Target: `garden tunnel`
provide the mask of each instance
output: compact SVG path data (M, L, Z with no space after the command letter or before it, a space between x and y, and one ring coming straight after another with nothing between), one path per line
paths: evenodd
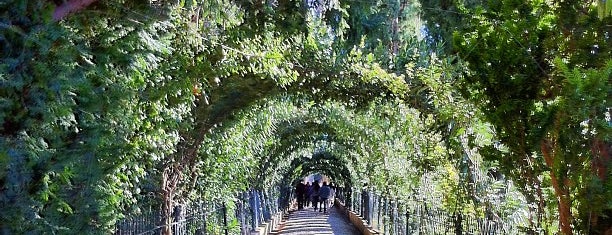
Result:
M457 200L453 194L443 195L432 187L443 187L449 181L441 180L444 174L454 174L454 168L467 169L468 178L477 178L481 181L488 180L479 169L455 165L447 160L449 155L444 148L444 142L437 126L429 127L427 122L433 122L432 117L402 102L376 99L354 108L341 102L330 100L319 103L289 94L266 98L258 103L246 107L212 133L211 141L216 138L218 142L207 143L203 148L219 148L218 153L240 150L243 155L251 157L251 166L243 171L251 183L240 186L263 190L272 188L291 189L297 180L313 173L320 173L329 176L351 192L360 194L362 184L367 184L372 200L372 207L380 209L374 201L392 195L395 200L401 199L412 204L401 204L403 210L411 209L419 212L426 209L420 203L437 199L439 204L445 200ZM363 195L349 195L350 198L361 198ZM479 187L491 187L480 181ZM356 204L350 206L364 206ZM375 218L371 214L369 219Z
M354 146L348 144L347 142L337 138L333 133L333 129L324 123L308 122L301 122L278 129L279 139L278 145L273 146L272 149L263 152L270 153L260 160L260 177L258 181L263 182L268 181L270 176L279 171L283 174L281 182L286 183L315 172L316 170L329 176L339 179L344 183L348 184L359 177L358 176L355 168L359 166L359 159L353 155L348 153L355 150ZM291 158L292 152L300 152L306 150L304 155ZM285 121L280 124L280 126L290 123ZM316 144L325 145L322 147Z
M368 135L374 134L374 127L368 123L370 119L389 119L385 116L406 115L402 117L395 117L391 123L387 120L377 128L378 134L390 135L390 130L398 131L397 127L391 126L406 123L418 122L409 125L414 127L413 132L425 131L420 123L422 116L416 109L398 103L390 105L387 110L381 111L377 106L381 103L388 102L383 99L375 99L355 107L345 105L343 99L339 102L331 100L315 103L306 96L298 96L291 94L283 94L264 99L260 102L246 107L218 130L220 135L225 135L229 132L235 132L231 125L259 126L261 122L269 126L247 129L253 132L241 132L241 137L249 140L236 143L239 148L252 149L251 153L255 161L256 175L252 180L255 187L266 187L273 183L284 183L291 179L287 179L287 173L299 166L300 160L310 160L315 153L316 144L325 143L332 149L326 149L328 155L334 156L335 164L343 166L341 179L346 182L366 182L372 180L367 178L371 172L375 171L371 164L366 163L372 147L366 142ZM356 118L366 123L355 123ZM418 164L414 164L407 167L416 168ZM413 146L404 150L412 148L419 144L415 142ZM295 178L300 172L293 172ZM254 142L257 147L251 148ZM218 138L212 135L211 139ZM268 113L271 109L275 112Z
M610 139L610 29L612 1L524 1L292 0L136 1L62 0L5 0L0 5L0 233L48 233L93 234L117 232L120 224L129 224L149 210L149 231L131 230L127 233L171 233L177 222L175 208L204 202L234 203L239 195L261 189L291 186L294 180L314 172L329 175L350 188L365 184L377 200L389 195L404 202L400 208L422 218L438 213L450 222L457 213L478 221L490 221L516 233L612 234L612 164ZM465 226L477 229L485 226L478 222ZM488 177L489 169L505 177Z
M299 159L295 159L292 161L290 169L293 169L286 174L283 178L288 179L283 182L292 182L293 185L308 176L314 174L321 174L327 176L330 182L340 187L350 188L354 185L355 177L352 177L345 160L339 158L328 152L319 152L310 157L303 157Z

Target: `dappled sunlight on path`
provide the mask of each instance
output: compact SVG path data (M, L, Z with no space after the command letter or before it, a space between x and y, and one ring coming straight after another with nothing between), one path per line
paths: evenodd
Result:
M282 221L278 230L276 230L271 234L286 235L355 235L360 234L356 228L352 225L344 215L338 213L335 207L330 209L328 215L321 212L316 212L311 208L307 208L303 210L295 211L290 212L289 216Z

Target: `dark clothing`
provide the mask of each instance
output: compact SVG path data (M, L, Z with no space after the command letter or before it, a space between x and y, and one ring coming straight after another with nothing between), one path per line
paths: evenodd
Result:
M312 187L313 187L313 191L311 199L313 204L314 204L314 210L317 210L318 206L319 198L319 192L320 186L318 181L315 181Z
M314 187L311 185L307 185L306 192L306 196L309 197L313 195L314 193Z
M321 211L321 209L323 209L323 212L326 212L328 203L329 203L328 200L332 195L332 191L330 187L326 185L325 185L319 189L319 194L321 202L321 208L319 208L319 211Z
M306 206L310 206L310 205L312 201L312 196L314 192L314 189L312 185L307 184L306 186L305 201Z
M306 190L306 185L305 185L301 182L299 182L296 186L296 191L295 189L296 194L296 198L298 203L298 209L303 209Z
M317 183L319 182L314 182L316 183L312 185L314 192L314 193L318 193L319 190L321 186Z
M331 188L329 186L325 185L319 189L319 196L322 198L329 198L331 195Z
M299 182L296 186L296 194L304 194L306 190L306 185L304 185L304 184L300 182L300 184Z

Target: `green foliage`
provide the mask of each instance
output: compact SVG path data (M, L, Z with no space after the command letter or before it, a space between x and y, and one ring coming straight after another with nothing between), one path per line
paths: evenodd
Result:
M181 120L185 118L193 101L189 79L185 79L186 74L174 74L178 67L187 68L185 57L191 56L189 49L174 47L173 43L182 44L182 38L173 32L182 27L172 11L166 20L135 14L121 18L108 19L103 15L133 13L129 7L142 7L137 5L122 5L112 2L99 6L107 12L90 18L80 14L61 24L50 22L49 18L40 18L54 8L48 4L39 4L29 1L15 1L13 6L8 4L3 23L19 31L1 31L10 50L3 50L1 71L3 104L2 109L2 153L9 158L2 166L2 215L7 231L22 232L56 232L77 231L93 233L108 231L127 208L135 203L143 186L141 182L148 173L143 169L153 167L155 162L172 152L177 144ZM141 12L155 12L152 8L144 7ZM166 64L168 58L178 58ZM24 8L12 7L22 4Z
M285 187L299 177L322 172L348 187L366 182L373 188L413 204L424 198L431 206L483 216L494 214L503 220L526 225L528 203L534 203L538 193L531 183L546 187L552 181L548 173L574 182L568 189L573 199L577 230L588 228L588 214L604 215L610 209L610 183L592 172L609 174L611 167L589 168L598 155L585 146L610 143L610 115L607 105L611 67L608 34L609 20L605 7L567 1L551 5L544 1L387 1L258 1L228 0L167 2L99 1L61 21L53 23L54 2L14 0L0 3L0 190L0 230L18 233L110 233L117 220L140 207L161 207L167 215L175 202L214 200L230 202L235 195L250 188ZM555 136L557 154L553 165L547 166L538 152L540 142ZM486 174L499 168L509 179L494 179ZM557 199L545 188L549 203Z
M612 191L605 183L606 174L610 172L609 166L598 162L607 157L593 150L598 140L608 141L612 135L609 119L609 108L606 103L612 88L608 82L612 74L612 60L608 60L606 66L599 69L589 69L575 68L571 69L558 58L555 63L559 76L563 78L564 85L558 103L558 114L556 122L565 127L560 130L559 137L560 149L567 154L560 154L559 160L555 162L559 168L574 173L567 176L575 184L569 187L573 197L577 198L576 209L577 223L581 225L581 229L586 230L592 229L596 231L601 228L592 228L588 227L589 219L589 214L606 214L612 207L604 203L612 199ZM588 149L584 146L594 146Z
M601 18L610 17L612 14L612 3L609 1L605 1L601 0L597 2L597 4L598 16Z
M455 14L447 18L435 14L431 19L443 19L443 29L439 35L444 36L453 31L452 51L470 68L463 74L460 84L462 95L475 103L495 129L495 134L502 144L498 150L486 154L488 159L498 161L502 170L517 182L531 202L546 200L538 190L540 175L549 174L561 183L567 180L572 184L557 183L554 193L557 197L581 199L584 195L574 193L578 188L587 190L593 170L589 165L599 157L587 147L593 143L607 138L608 133L601 136L587 135L589 128L598 128L598 133L607 133L608 124L592 126L588 123L600 123L607 111L604 104L610 88L603 80L609 80L609 46L606 29L602 28L609 18L598 18L596 12L589 3L570 2L555 4L543 1L511 1L459 2L448 7ZM586 231L597 222L590 224L584 214L591 214L594 209L583 209L572 210L572 217L579 218L572 222L577 230ZM544 221L544 228L554 221L558 215L551 214L548 221ZM535 213L542 217L543 210L541 202ZM585 203L575 204L568 202L572 208L582 207ZM554 183L552 179L543 182L546 186ZM464 19L453 23L455 18Z

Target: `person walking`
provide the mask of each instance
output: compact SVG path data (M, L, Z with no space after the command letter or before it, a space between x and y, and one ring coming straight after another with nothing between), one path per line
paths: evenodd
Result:
M331 190L331 195L329 199L330 203L329 202L330 208L334 205L337 191L337 187L334 183L330 183L329 186Z
M313 204L313 205L315 212L318 208L319 196L320 185L318 180L315 180L312 187L313 187L313 191L311 196L311 200Z
M310 181L308 181L306 185L305 203L306 204L305 207L309 207L312 206L312 195L314 191L314 188Z
M298 205L298 210L302 210L304 206L304 200L306 189L306 185L302 182L304 181L300 181L296 186L295 192Z
M320 213L322 208L323 210L324 211L322 212L327 213L328 201L332 195L332 189L329 187L327 182L324 182L322 187L319 190L319 195L321 203L319 210Z

